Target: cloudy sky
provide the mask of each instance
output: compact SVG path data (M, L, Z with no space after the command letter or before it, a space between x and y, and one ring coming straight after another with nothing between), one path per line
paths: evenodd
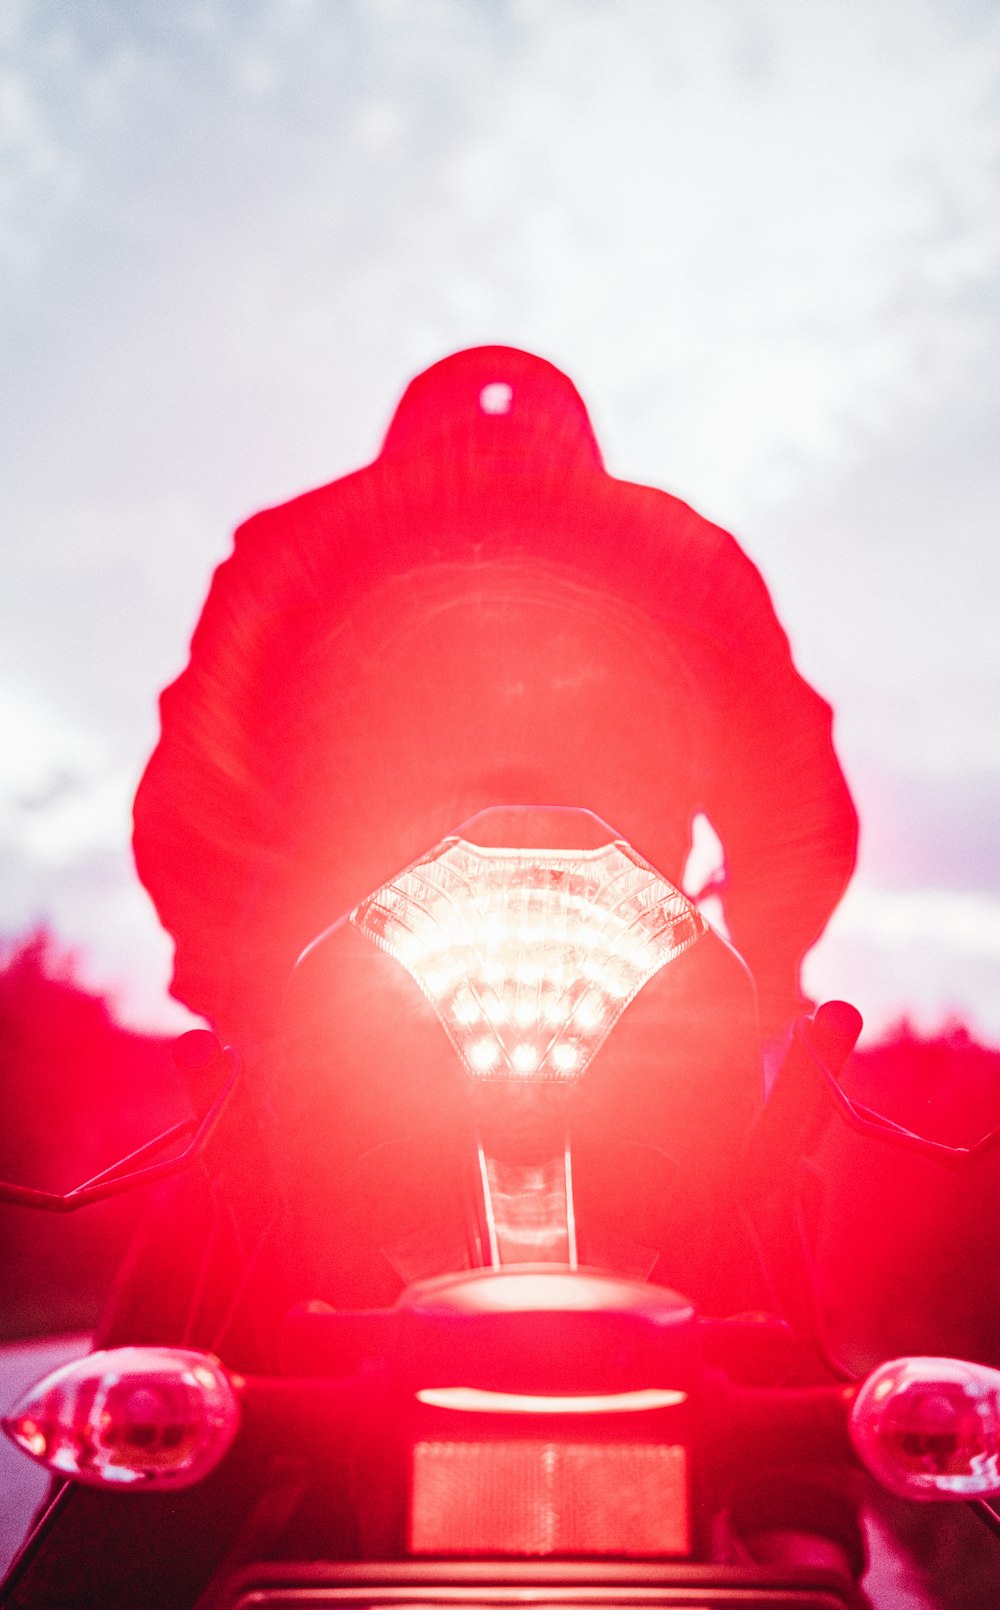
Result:
M538 351L569 371L586 397L612 473L668 487L735 532L764 572L803 671L837 707L837 741L861 810L865 836L859 874L806 976L816 992L856 999L874 1031L907 1010L927 1029L954 1010L1000 1041L1000 630L1000 396L1000 2L993 0L403 0L0 0L0 933L12 938L45 919L134 1022L183 1023L164 995L170 950L133 875L128 851L130 798L156 733L156 692L180 670L208 580L239 518L370 460L403 384L414 371L459 346L497 340Z

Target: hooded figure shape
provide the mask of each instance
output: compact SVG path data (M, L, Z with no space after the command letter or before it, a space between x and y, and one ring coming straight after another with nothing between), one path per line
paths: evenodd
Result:
M237 531L233 556L218 568L182 675L161 697L162 732L134 806L136 865L177 948L173 994L244 1044L265 1032L296 956L318 932L473 813L493 805L536 803L587 807L611 823L672 881L680 881L695 811L707 814L726 849L725 920L757 983L763 1033L802 1010L799 961L821 932L853 868L857 821L831 742L831 709L798 675L761 578L730 536L666 493L608 476L583 403L570 381L548 362L508 347L480 347L443 359L409 384L373 464L250 520Z

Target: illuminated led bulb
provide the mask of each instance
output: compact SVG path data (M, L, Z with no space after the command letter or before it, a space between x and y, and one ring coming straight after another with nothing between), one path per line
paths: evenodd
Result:
M583 1073L619 1012L651 975L698 939L705 928L689 903L622 842L587 851L498 850L451 838L411 869L373 894L351 914L352 923L406 966L436 1007L469 1071L488 1076L577 1078Z
M487 1039L480 1039L474 1043L469 1052L469 1060L472 1066L476 1071L485 1072L494 1066L499 1058L499 1048L495 1042Z
M574 1014L577 1022L582 1028L589 1029L595 1028L600 1022L604 1014L603 1003L599 997L592 995L587 995L578 1005Z
M470 992L464 992L455 1001L452 1010L453 1016L456 1022L464 1026L468 1026L477 1021L480 1015L478 1005Z

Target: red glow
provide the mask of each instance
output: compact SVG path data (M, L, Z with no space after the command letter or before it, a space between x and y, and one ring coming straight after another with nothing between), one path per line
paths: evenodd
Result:
M452 1276L413 1291L406 1300L418 1306L447 1309L465 1313L513 1312L618 1312L632 1314L653 1313L663 1321L687 1322L693 1312L691 1305L674 1293L657 1286L597 1273L571 1271L525 1269Z
M46 935L40 934L0 957L0 1049L4 1094L4 1117L0 1137L0 1178L43 1191L64 1192L95 1176L172 1124L191 1115L186 1092L165 1040L127 1031L116 1024L110 1003L77 984L71 960ZM4 1269L0 1338L92 1330L98 1322L105 1295L137 1224L137 1198L106 1202L67 1217L4 1208L0 1213L0 1268Z
M832 745L830 707L799 677L760 575L728 535L664 492L619 481L605 472L584 405L570 381L539 357L498 346L456 354L416 378L400 402L381 453L370 466L247 521L215 578L192 642L190 666L161 698L162 736L135 798L136 866L176 944L175 993L247 1054L288 1219L306 1296L325 1293L346 1306L390 1302L414 1272L412 1232L422 1189L443 1232L464 1137L439 1021L412 982L352 930L312 956L289 991L294 962L317 936L478 811L531 804L587 809L609 822L674 886L687 860L693 811L703 811L718 832L728 867L722 896L729 933L757 979L760 1021L741 964L710 935L647 980L587 1073L592 1166L583 1161L588 1136L574 1133L580 1261L605 1262L609 1242L636 1241L626 1267L649 1269L670 1243L669 1277L710 1305L752 1306L747 1260L732 1256L702 1200L721 1202L759 1095L758 1031L778 1028L800 1007L799 958L821 931L853 868L856 819ZM420 1131L427 1142L404 1187L397 1173L331 1234L331 1180L345 1179L387 1139ZM623 1160L633 1142L669 1155L672 1203ZM420 1276L456 1266L442 1232L415 1271ZM552 1067L570 1084L578 1047L559 1035ZM579 1029L595 1033L603 1006L597 993L579 1003ZM511 1065L526 1080L535 1047L525 1037L510 1045ZM492 1018L469 1052L491 1074ZM621 1141L618 1179L606 1160L609 1135Z
M434 1007L464 1065L475 1077L557 1079L580 1078L623 1010L650 977L702 938L706 924L693 905L609 829L607 842L597 848L498 848L451 837L363 901L350 918L360 931L406 967ZM579 813L552 813L571 820Z
M625 1392L574 1396L517 1394L466 1387L443 1387L419 1390L416 1394L418 1401L427 1405L461 1412L519 1414L598 1414L639 1412L676 1406L688 1400L684 1391L651 1388Z
M176 993L236 1044L273 1008L296 956L320 931L478 809L539 801L596 810L675 884L683 872L693 809L707 814L725 846L728 877L722 896L729 933L757 976L766 1031L800 1008L798 960L822 929L852 870L857 823L831 743L831 709L798 675L760 576L729 536L669 495L607 476L584 405L569 379L543 360L507 347L485 347L453 355L413 380L398 406L381 454L368 468L252 519L239 531L234 556L218 570L192 645L191 666L162 698L163 735L137 794L135 845L139 871L177 945Z
M994 1272L1000 1225L996 1150L968 1167L951 1169L937 1161L850 1127L824 1099L821 1110L825 1121L808 1147L810 1191L803 1190L802 1221L806 1229L820 1318L833 1354L855 1373L864 1373L886 1358L914 1355L966 1357L1000 1368L1000 1341ZM925 1039L904 1025L880 1042L856 1050L845 1067L840 1083L854 1102L929 1140L953 1147L971 1147L999 1123L1000 1051L978 1044L958 1025Z

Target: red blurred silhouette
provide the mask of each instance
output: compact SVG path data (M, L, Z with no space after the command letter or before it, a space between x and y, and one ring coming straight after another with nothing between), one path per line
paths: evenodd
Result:
M380 455L370 467L250 520L237 534L234 556L219 568L193 640L190 666L162 698L162 736L136 797L136 865L176 943L174 994L245 1046L268 1024L295 957L317 933L471 814L493 805L524 803L585 806L603 816L669 878L680 881L695 811L705 811L726 847L727 879L723 897L729 932L757 979L763 1032L772 1033L804 1007L798 966L839 899L855 862L856 818L831 742L831 708L798 676L760 575L728 535L664 492L618 481L605 473L586 411L570 380L543 360L506 347L483 347L449 357L414 379L400 403Z
M993 1147L964 1166L948 1167L919 1151L853 1132L841 1121L831 1121L812 1146L807 1164L813 1182L804 1223L816 1269L822 1322L831 1346L848 1366L859 1371L886 1357L905 1353L950 1354L1000 1366L1000 1325L997 1318L997 1248L1000 1244L1000 1146ZM848 1064L842 1082L848 1096L921 1137L955 1148L971 1148L1000 1125L1000 1050L977 1043L960 1023L952 1022L935 1035L923 1039L904 1021L879 1043L857 1052Z
M41 931L12 949L0 964L0 1073L4 1118L0 1133L0 1177L21 1184L62 1192L77 1185L188 1113L186 1101L166 1040L127 1031L115 1023L106 1001L82 988L73 978L73 963ZM92 1206L80 1214L63 1218L5 1204L0 1210L0 1265L4 1272L4 1300L0 1314L0 1338L88 1328L95 1324L137 1218L147 1206L148 1194Z
M874 1044L864 1046L853 1054L844 1083L849 1094L904 1127L950 1146L970 1146L997 1126L1000 1103L1000 1050L979 1043L957 1018L949 1019L937 1033L922 1037L905 1017Z
M909 1354L952 1355L1000 1366L1000 1334L996 1306L997 1248L1000 1238L1000 1051L979 1045L955 1022L931 1038L920 1039L905 1022L880 1043L854 1053L835 1082L810 1058L799 1031L752 1137L746 1197L786 1310L799 1328L821 1334L830 1353L852 1373L864 1373L880 1360Z

